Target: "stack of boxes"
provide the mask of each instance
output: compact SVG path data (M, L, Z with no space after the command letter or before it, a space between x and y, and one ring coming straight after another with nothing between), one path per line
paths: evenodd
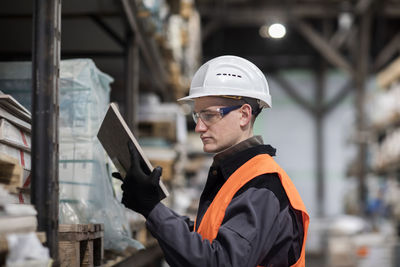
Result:
M373 154L372 165L373 169L379 172L395 171L399 169L400 159L400 74L400 58L399 58L378 74L377 79L379 87L383 89L377 93L369 105L370 109L369 115L370 115L372 127L375 139L373 145Z
M4 94L0 94L0 152L1 164L4 165L0 174L0 182L4 184L7 190L16 197L15 203L30 203L29 190L23 190L30 187L31 157L31 140L30 136L31 126L31 113L18 103L12 96ZM4 167L6 163L10 167Z
M102 153L97 151L102 149L96 138L97 130L108 106L110 89L109 85L112 78L98 70L91 59L78 59L76 60L66 60L61 62L59 94L59 154L60 210L60 222L78 223L89 219L77 216L65 215L62 210L65 203L77 206L84 200L86 206L91 197L91 186L98 184L92 180L98 175L109 176L106 167L107 157ZM31 109L32 104L31 91L31 62L1 62L0 67L0 87L2 91L12 95L27 109ZM11 156L17 156L26 170L30 170L31 161L30 156L30 122L25 115L25 124L19 123L19 130L6 122L0 122L3 132L7 131L9 136L14 138L13 142L7 139L16 149L7 149ZM20 122L24 118L20 112ZM0 145L0 151L4 150L4 146ZM70 207L69 211L76 209L76 207ZM7 141L1 138L0 142ZM92 173L95 169L98 173Z
M31 116L30 112L11 96L7 94L0 93L0 265L5 267L6 263L11 266L17 260L21 266L32 266L36 264L43 266L48 265L50 261L47 252L46 256L42 255L37 255L34 260L24 253L18 254L18 259L15 256L17 251L21 251L22 243L29 243L29 247L34 251L41 250L46 251L39 242L37 236L44 236L44 233L36 233L38 221L36 217L37 213L34 207L30 205L31 149ZM25 241L28 236L30 241Z
M140 103L138 115L138 129L139 131L138 140L144 152L153 166L162 166L163 170L161 178L171 194L168 198L163 203L175 209L175 190L186 186L186 180L184 174L184 168L187 163L186 148L187 133L186 118L180 106L175 103L161 103L159 97L154 94L149 93L140 95Z

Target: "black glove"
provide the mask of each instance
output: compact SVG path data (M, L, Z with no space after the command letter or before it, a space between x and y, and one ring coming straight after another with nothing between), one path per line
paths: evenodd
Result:
M121 180L124 182L121 186L123 193L121 202L128 208L133 210L141 214L147 218L152 209L159 203L161 198L159 188L159 182L162 172L162 168L158 166L151 172L146 170L148 169L145 165L144 161L142 160L132 142L128 141L128 147L131 158L131 165L124 180L119 173L113 173L112 176Z

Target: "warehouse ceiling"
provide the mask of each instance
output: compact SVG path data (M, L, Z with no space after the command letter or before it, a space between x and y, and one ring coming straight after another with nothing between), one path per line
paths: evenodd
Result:
M203 53L206 59L223 53L241 55L254 61L266 71L273 71L277 69L296 68L315 68L322 57L334 67L346 68L355 64L358 41L360 37L361 23L367 24L369 48L368 49L371 71L375 71L381 68L399 53L400 38L399 34L400 26L400 1L364 0L345 1L341 0L272 0L268 1L256 0L227 0L223 1L200 0L196 3L202 17ZM278 22L285 24L287 28L287 35L281 39L262 38L259 33L260 26L267 25Z
M385 66L399 54L400 34L400 0L222 0L195 0L195 5L201 15L202 29L202 47L203 61L222 54L234 54L250 59L266 72L272 72L284 69L297 68L320 68L321 62L330 67L340 69L354 76L361 64L366 65L368 72L373 73ZM81 57L93 58L100 69L114 77L116 82L112 85L116 93L124 86L126 41L130 26L123 5L124 0L68 0L62 2L62 34L61 55L63 59ZM0 2L0 60L30 60L32 43L32 5L23 0L6 0ZM141 70L144 76L153 81L146 88L162 88L162 84L155 84L159 77L165 76L163 63L145 43L141 47L143 62ZM261 27L275 22L283 23L287 29L287 35L281 39L262 38L259 33ZM123 94L114 93L114 99L123 101ZM168 0L172 8L178 4L179 0Z

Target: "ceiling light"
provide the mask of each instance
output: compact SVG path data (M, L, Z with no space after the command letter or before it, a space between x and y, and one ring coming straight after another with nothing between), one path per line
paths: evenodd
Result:
M285 26L279 23L277 23L270 25L268 28L268 34L271 38L275 38L278 39L284 37L286 33L286 29Z

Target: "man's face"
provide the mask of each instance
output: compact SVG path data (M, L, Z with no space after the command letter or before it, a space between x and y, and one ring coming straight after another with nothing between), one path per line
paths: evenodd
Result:
M214 113L216 117L212 119L212 123L208 123L199 118L196 125L195 132L200 133L200 137L203 143L203 148L204 152L213 153L218 153L240 142L243 134L241 129L240 122L241 114L240 109L234 110L222 117L218 114L217 109L229 106L223 98L219 97L201 97L195 99L194 112L200 113L201 112L208 117L211 117Z

